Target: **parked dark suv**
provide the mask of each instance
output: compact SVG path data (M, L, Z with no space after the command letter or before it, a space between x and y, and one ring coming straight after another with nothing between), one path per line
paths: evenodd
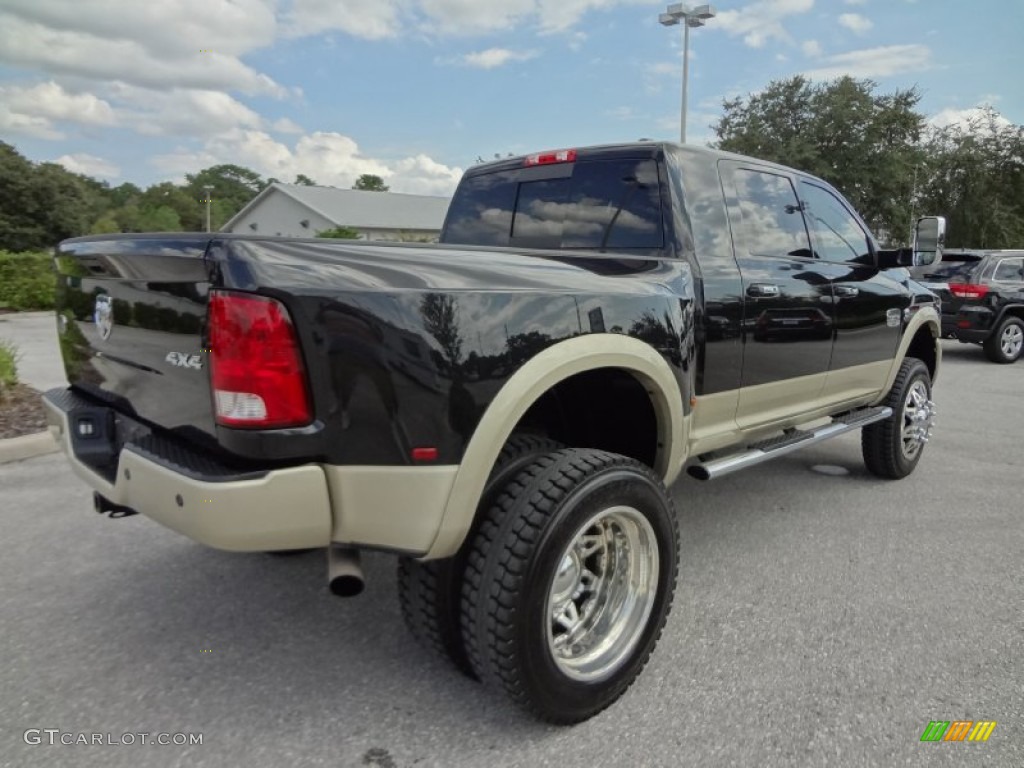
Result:
M1024 250L965 250L944 250L941 264L915 269L917 278L941 297L942 336L966 342L981 343L988 358L997 363L1011 363L1017 360L1024 350Z

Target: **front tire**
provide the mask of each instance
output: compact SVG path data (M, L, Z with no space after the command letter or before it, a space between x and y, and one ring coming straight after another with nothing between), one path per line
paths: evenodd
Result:
M538 717L556 723L575 723L589 718L618 699L642 671L660 636L672 603L678 568L678 527L668 492L649 468L630 458L592 449L562 449L534 460L501 488L484 516L469 550L461 600L464 645L473 670L482 681L502 687L517 704Z
M893 415L885 420L864 427L862 431L862 452L866 467L874 475L887 479L902 479L913 471L920 459L925 445L930 438L935 418L935 406L931 399L931 378L927 367L922 360L907 357L902 364L884 404L893 409Z
M1008 316L1002 321L994 332L983 344L984 352L990 361L1001 364L1010 364L1020 358L1024 347L1024 321L1014 316Z

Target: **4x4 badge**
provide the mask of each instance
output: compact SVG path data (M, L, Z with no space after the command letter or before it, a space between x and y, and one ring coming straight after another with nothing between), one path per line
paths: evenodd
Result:
M169 352L166 357L165 361L177 367L191 368L197 370L202 370L202 357L198 354L192 354L176 352Z

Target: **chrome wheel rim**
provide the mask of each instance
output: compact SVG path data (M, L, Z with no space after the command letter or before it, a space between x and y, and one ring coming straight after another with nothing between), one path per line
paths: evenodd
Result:
M901 447L903 455L907 460L913 460L929 440L934 426L936 409L934 403L930 400L927 386L923 380L917 379L908 390L903 409L903 419Z
M1007 358L1015 358L1019 355L1024 344L1024 332L1019 325L1013 324L1009 324L1003 331L1000 338L1000 344L1001 350Z
M638 644L652 612L657 590L659 561L658 543L651 524L637 509L627 506L615 506L599 512L578 529L559 559L559 565L552 577L545 606L548 649L558 669L572 679L589 682L599 681L612 675L626 662Z

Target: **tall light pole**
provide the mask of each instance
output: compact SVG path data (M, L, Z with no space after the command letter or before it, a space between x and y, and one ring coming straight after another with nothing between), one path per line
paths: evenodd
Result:
M206 184L208 185L203 185L203 189L205 190L206 194L204 202L206 206L205 211L205 232L211 232L211 196L213 185Z
M683 65L681 119L681 127L680 131L681 143L686 143L687 102L689 59L688 51L689 45L689 28L704 26L706 20L715 17L715 11L711 5L701 5L689 10L681 2L668 6L666 12L659 14L659 22L665 26L672 26L682 23L684 30L684 42Z

